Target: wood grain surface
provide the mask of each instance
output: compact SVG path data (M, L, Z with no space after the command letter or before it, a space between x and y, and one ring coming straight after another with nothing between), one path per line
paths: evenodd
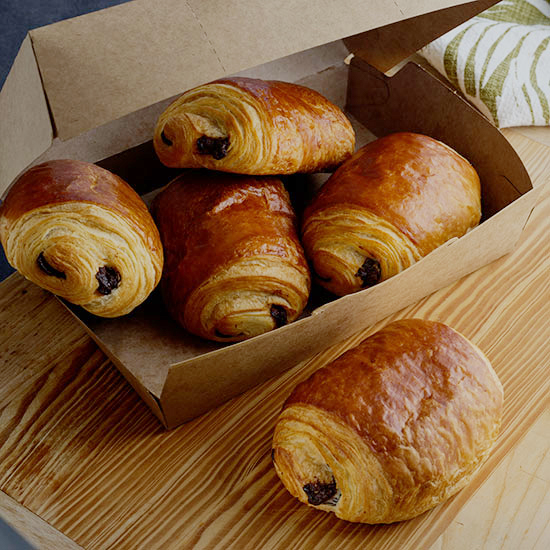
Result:
M58 550L82 550L82 547L77 544L51 526L38 516L34 514L11 498L4 493L0 491L0 511L2 519L18 531L23 534L27 542L37 548L50 548Z
M548 435L550 431L550 409L546 410L517 446L513 448L468 503L458 513L449 526L432 547L432 550L441 550L466 548L465 541L469 550L484 549L514 550L523 549L547 550L550 546L550 447Z
M464 548L547 548L550 544L549 455L550 328L550 187L545 186L515 251L344 342L176 430L166 432L110 362L57 301L16 274L0 285L0 487L8 499L55 531L86 549L275 548L415 548L453 549ZM303 506L289 495L277 478L269 458L272 430L281 405L294 386L315 370L391 320L411 316L443 321L465 334L487 354L505 387L505 412L503 429L492 457L469 486L445 504L412 521L375 527L344 522L328 514ZM550 172L550 154L520 135L508 135L539 184ZM41 548L63 548L34 528L28 524ZM0 501L3 516L10 507ZM17 525L27 532L24 520Z

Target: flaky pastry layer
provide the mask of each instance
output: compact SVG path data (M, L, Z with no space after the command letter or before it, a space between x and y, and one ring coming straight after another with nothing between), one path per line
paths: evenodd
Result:
M98 166L79 161L61 160L48 162L30 169L12 187L0 211L0 237L10 264L31 281L98 316L115 317L128 313L145 300L161 279L163 255L158 231L142 200L124 181Z
M358 274L365 262L366 257L378 261L381 282L405 269L420 259L421 255L414 243L405 235L390 223L368 211L343 205L330 207L316 212L309 217L303 227L302 240L316 276L325 288L337 295L343 295L367 286Z
M185 93L162 113L155 128L154 145L161 162L167 166L187 168L205 168L236 173L258 175L277 175L310 172L330 171L351 155L354 149L355 137L351 124L342 111L317 92L305 87L289 83L245 78L228 78L200 86Z
M293 321L299 316L307 302L310 286L309 270L296 233L295 220L288 195L281 182L273 178L259 178L201 171L190 171L175 179L155 200L152 208L165 247L166 261L162 284L164 300L172 316L190 332L208 339L226 342L238 341L258 335Z
M298 385L287 401L277 422L273 438L273 459L277 473L288 490L301 501L350 521L370 523L389 523L414 517L444 501L466 485L488 456L500 429L503 397L502 386L486 357L462 335L443 324L415 319L391 323Z

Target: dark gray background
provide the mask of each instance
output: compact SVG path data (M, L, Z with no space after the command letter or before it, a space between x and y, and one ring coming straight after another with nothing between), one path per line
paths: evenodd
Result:
M122 3L126 0L0 0L0 89L4 82L22 41L25 37L28 30L53 23L60 20L69 18L114 5ZM0 519L0 550L32 550L30 546L4 523ZM0 245L0 281L9 275L13 270L6 261L2 247ZM4 132L9 132L9 128L0 128Z
M127 0L0 0L0 87L2 86L20 46L28 30L53 23L60 20L73 17L122 3ZM6 261L2 247L0 245L0 281L13 271ZM1 128L2 133L10 130L6 128Z

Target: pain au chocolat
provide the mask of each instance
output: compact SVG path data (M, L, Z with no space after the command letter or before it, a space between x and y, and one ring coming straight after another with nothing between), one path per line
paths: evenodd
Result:
M160 280L163 263L163 252L158 231L142 199L125 181L110 172L91 163L71 160L52 160L33 167L20 176L9 191L0 209L0 238L9 263L29 280L98 316L115 317L128 313L145 300Z
M304 503L352 522L389 523L415 517L447 499L466 485L488 456L500 429L503 398L502 386L488 360L479 349L460 334L444 324L416 319L408 319L391 323L298 385L287 400L275 426L272 455L276 471L290 493Z
M310 286L310 278L307 264L297 233L295 218L288 195L281 181L274 178L245 176L206 171L188 171L178 177L155 198L151 209L159 228L166 258L161 286L165 303L173 318L191 333L211 340L229 342L250 338L286 324L297 318L307 303Z
M154 137L154 147L162 163L170 167L201 168L251 175L276 175L331 171L354 152L355 134L349 121L339 108L315 91L299 85L277 81L266 81L242 77L218 80L189 90L167 108L158 120Z
M481 216L480 182L476 171L467 160L446 145L427 136L413 133L397 133L376 140L361 148L332 175L305 211L302 229L302 242L319 283L332 292L341 296L369 287L402 271L453 237L459 237L478 224Z

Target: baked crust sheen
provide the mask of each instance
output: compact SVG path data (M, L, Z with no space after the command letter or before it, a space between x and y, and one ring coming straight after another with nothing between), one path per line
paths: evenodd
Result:
M128 313L146 299L159 281L162 272L163 252L158 231L145 205L137 193L124 180L104 169L87 162L71 160L52 160L31 168L14 183L0 209L0 238L10 264L36 284L99 316L114 317Z
M297 235L295 217L288 195L281 181L274 178L259 178L204 171L189 171L178 177L157 196L152 206L152 211L159 228L166 255L165 268L161 284L166 305L172 316L190 332L208 339L227 342L242 340L265 332L296 319L307 303L310 286L309 270Z
M471 228L478 224L481 216L480 181L475 170L468 161L444 144L427 136L407 132L392 134L374 141L361 148L332 175L305 212L302 229L304 247L322 286L338 295L345 295L375 283L361 279L359 270L367 259L378 261L380 273L375 282L384 280L400 272L448 240L463 235Z
M155 130L154 145L161 162L169 167L196 168L202 167L228 172L256 175L279 175L300 172L314 172L331 171L354 152L355 134L349 121L340 109L314 90L291 83L237 77L219 80L189 90L166 109L159 119ZM212 155L204 151L213 146ZM214 141L203 142L207 138Z
M391 323L297 386L286 402L276 425L273 441L274 466L289 492L308 505L307 489L313 485L324 487L334 481L341 496L336 504L319 503L317 507L349 521L371 523L389 523L414 517L444 501L466 485L488 455L499 431L502 415L503 389L486 356L463 336L444 324L416 319L409 319Z

